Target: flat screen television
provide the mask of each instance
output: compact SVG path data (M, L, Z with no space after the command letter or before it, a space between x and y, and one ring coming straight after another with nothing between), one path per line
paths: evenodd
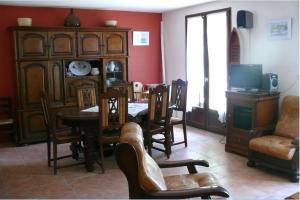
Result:
M262 65L260 64L231 64L229 67L229 85L230 89L252 90L260 90L262 86Z

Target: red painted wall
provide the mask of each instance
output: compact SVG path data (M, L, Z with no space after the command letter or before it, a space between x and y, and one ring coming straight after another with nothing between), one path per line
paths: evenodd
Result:
M117 19L119 27L127 27L133 29L129 33L129 58L128 65L129 81L140 81L145 84L148 83L157 83L162 81L161 74L161 63L160 40L160 23L162 18L161 14L155 13L131 12L117 11L97 10L75 9L75 13L80 19L82 27L96 27L103 26L104 20L111 19ZM11 96L15 99L15 70L13 48L13 43L11 39L11 34L7 27L11 26L17 26L17 17L31 17L33 22L33 26L63 26L64 20L69 13L69 9L59 8L18 7L14 6L0 6L1 19L0 22L0 96ZM132 46L132 31L150 31L150 46Z

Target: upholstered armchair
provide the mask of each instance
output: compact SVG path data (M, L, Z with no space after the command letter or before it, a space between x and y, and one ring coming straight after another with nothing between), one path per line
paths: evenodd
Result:
M148 198L154 199L157 198L162 199L179 198L177 199L185 198L200 197L208 200L211 196L229 197L228 191L219 185L215 177L209 173L197 173L195 166L197 165L207 167L209 166L206 160L194 160L172 161L165 161L162 163L156 163L144 148L143 137L143 133L141 127L137 124L132 122L124 125L122 129L119 143L116 149L116 157L118 165L126 176L129 188L129 198L139 199ZM184 166L188 168L189 174L184 174L169 176L163 176L162 172L160 168L180 167Z
M292 182L299 182L299 96L287 96L283 99L282 106L282 111L274 132L270 135L265 135L252 139L249 143L249 147L248 166L253 167L257 164L265 165L279 170L288 174Z

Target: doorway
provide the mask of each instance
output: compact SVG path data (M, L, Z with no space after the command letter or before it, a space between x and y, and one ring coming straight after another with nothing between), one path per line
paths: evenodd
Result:
M227 72L228 66L228 43L231 26L231 9L229 8L207 12L186 16L186 69L187 79L189 86L187 102L188 117L188 124L207 130L225 134L226 99L225 92L227 89L228 76Z

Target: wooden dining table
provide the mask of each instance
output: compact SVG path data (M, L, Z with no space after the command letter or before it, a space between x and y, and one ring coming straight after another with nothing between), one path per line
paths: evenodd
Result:
M98 106L82 110L76 108L63 111L57 113L57 117L61 119L64 124L73 128L73 129L77 129L81 131L84 135L84 148L85 164L86 170L90 172L94 170L94 164L99 158L99 146L98 142L99 130L99 115ZM128 103L128 117L130 121L134 121L139 122L143 116L147 114L148 104L146 103Z

